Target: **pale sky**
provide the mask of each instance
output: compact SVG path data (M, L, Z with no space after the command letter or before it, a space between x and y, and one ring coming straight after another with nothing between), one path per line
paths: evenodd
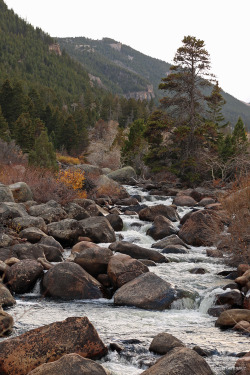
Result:
M211 72L215 74L223 90L243 101L250 102L250 0L128 0L9 0L4 0L8 7L35 27L39 27L53 37L67 37L82 36L93 39L112 38L145 54L171 63L176 51L182 44L183 37L189 35L204 40L206 48L210 55L212 64Z

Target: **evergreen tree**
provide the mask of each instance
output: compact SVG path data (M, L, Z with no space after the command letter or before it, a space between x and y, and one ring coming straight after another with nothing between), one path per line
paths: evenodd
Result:
M219 85L217 80L214 86L210 96L205 97L207 104L208 108L206 117L211 121L217 125L218 129L224 128L229 124L227 123L229 122L225 123L225 119L222 113L222 108L226 103L221 93L221 89Z
M0 107L0 138L6 142L9 142L10 140L10 134L8 124L3 115L2 112L1 105Z
M23 152L30 152L32 149L34 145L35 141L35 125L29 113L22 113L17 120L14 125L14 131L13 131L16 142L21 148Z
M243 122L241 117L240 116L234 128L232 135L233 141L235 144L242 145L247 143L247 139L246 130Z
M36 140L35 142L34 149L29 154L29 164L47 169L58 170L58 166L56 160L56 154L52 144L49 140L48 135L46 129L44 129Z
M69 115L60 130L60 145L64 147L70 155L74 151L78 143L78 135L77 128L76 124L72 115Z

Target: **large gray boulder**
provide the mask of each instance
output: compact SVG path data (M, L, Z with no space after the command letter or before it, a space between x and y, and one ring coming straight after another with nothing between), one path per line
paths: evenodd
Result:
M41 264L34 260L22 260L9 268L6 274L6 278L8 283L8 285L12 292L19 294L22 294L30 291L35 284L38 278L42 276L43 272L43 268Z
M113 198L117 198L121 199L129 197L128 196L128 194L124 187L120 185L120 183L114 179L110 177L105 175L101 175L96 181L96 185L95 192L97 198L104 195L109 196Z
M53 236L57 241L66 246L70 246L74 244L77 240L78 236L80 236L82 232L82 229L80 224L81 223L76 220L72 219L65 219L58 222L55 222L48 224L47 229L48 227L48 234L49 236Z
M190 248L185 242L178 237L179 236L175 234L171 234L173 235L167 236L167 237L160 240L153 244L152 247L153 248L163 249L169 246L175 245L179 245L183 246L188 249Z
M209 366L203 358L193 350L185 347L179 347L173 349L167 354L157 361L155 365L152 366L140 375L214 375Z
M17 217L13 219L13 223L15 227L19 228L19 230L22 230L31 227L35 227L41 230L45 233L47 233L47 225L46 225L44 220L42 217L38 217L28 215L21 217Z
M65 211L61 206L61 205L56 202L52 200L45 204L35 205L29 208L28 210L30 215L33 216L38 216L43 218L46 223L50 223L59 221L64 219L67 217L67 213Z
M90 217L90 214L82 207L76 203L74 202L69 202L64 208L65 212L66 211L68 218L74 219L77 220L81 220Z
M112 172L107 175L110 178L122 184L126 183L130 183L132 181L134 182L135 177L136 179L136 173L134 169L130 166L127 166Z
M145 208L141 210L140 209L139 216L140 220L149 221L154 221L155 218L160 215L165 217L173 222L179 221L179 216L177 210L172 206L168 206L161 204Z
M81 228L81 231L80 235L82 236L89 237L93 242L100 243L105 243L114 242L116 238L115 233L111 225L108 220L104 217L98 217L100 216L96 217L92 217L79 221L79 224Z
M133 306L144 309L160 310L164 310L170 308L171 304L175 299L175 291L170 284L165 281L158 276L151 272L147 272L127 283L117 290L114 296L114 301L115 305L124 306Z
M170 235L175 234L179 231L176 227L174 227L171 221L165 217L160 215L156 217L155 218L153 224L147 231L147 235L151 236L154 240L159 240L165 238L165 237Z
M68 300L79 299L95 299L102 298L103 294L101 290L101 284L88 273L78 264L69 262L61 263L56 265L48 271L44 276L42 283L43 288L46 296L50 296L56 298L60 298Z
M0 204L0 221L11 220L17 217L21 217L28 216L28 214L23 204L21 204L13 202L3 202L1 203Z
M145 273L149 271L148 267L139 261L130 257L129 255L123 254L117 254L112 256L108 264L108 268L107 272L112 284L115 289L119 288L128 282Z
M133 258L138 259L148 259L153 261L157 263L163 263L167 262L166 258L162 254L155 250L151 249L144 248L132 243L124 241L117 241L113 243L108 247L113 251L118 252L129 255Z
M77 354L73 353L71 354L67 354L62 357L58 360L53 362L43 364L39 366L32 371L27 374L29 375L88 375L107 375L106 371L105 371L101 365L92 360L84 358Z
M5 185L0 183L0 202L14 202L14 198L10 188L9 187Z
M75 253L76 255L74 261L75 263L80 265L83 269L93 276L98 276L96 275L107 273L107 270L108 264L113 254L111 250L109 249L100 247L96 245L95 247L86 248L79 253Z
M42 231L38 228L34 227L30 227L25 229L24 229L19 233L19 237L25 239L30 242L33 243L35 243L41 240L41 238L48 236Z
M15 201L17 202L21 202L32 201L33 199L33 195L31 190L29 186L24 182L19 182L9 185L10 190L11 190Z

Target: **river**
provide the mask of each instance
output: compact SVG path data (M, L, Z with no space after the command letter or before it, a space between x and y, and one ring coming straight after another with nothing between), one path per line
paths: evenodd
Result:
M206 350L211 354L206 360L216 375L231 374L237 359L236 354L242 352L249 351L249 338L231 330L223 331L215 327L215 318L207 314L208 308L212 306L216 295L224 291L222 287L231 281L218 276L219 271L230 270L220 259L206 257L206 247L191 247L188 254L167 255L171 262L159 264L155 267L150 267L150 271L179 288L189 290L195 298L186 298L174 302L170 310L160 311L151 311L128 307L118 307L113 305L113 300L102 299L92 301L80 300L67 302L63 301L54 301L40 296L39 287L35 288L32 293L18 296L16 305L9 310L15 320L15 325L13 335L18 335L34 328L73 316L87 316L97 330L103 342L107 345L111 342L116 342L125 348L120 354L111 351L99 362L114 375L139 375L158 357L148 350L151 341L159 332L168 332L175 336L191 348L197 345ZM145 234L151 223L140 221L137 215L131 216L122 215L124 226L123 231L117 232L117 236L122 236L124 240L149 248L155 241ZM168 205L172 203L172 197L157 197L151 196L140 188L125 186L131 195L138 194L142 196L142 204L153 205L162 203ZM208 272L204 274L191 274L189 270L196 267L202 267ZM191 209L179 207L178 211L181 217ZM108 244L99 244L106 247ZM65 256L69 255L66 251Z

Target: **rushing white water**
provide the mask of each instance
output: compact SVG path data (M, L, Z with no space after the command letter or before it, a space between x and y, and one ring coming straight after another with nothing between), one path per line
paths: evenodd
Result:
M63 301L55 301L41 297L37 286L32 293L18 297L17 304L10 312L15 320L14 336L36 327L64 319L70 316L87 316L94 325L103 341L107 345L111 342L116 342L123 346L124 350L119 354L115 352L110 352L100 363L114 375L139 375L158 357L148 350L151 341L159 332L168 332L180 339L189 347L193 347L197 345L210 352L211 356L206 359L216 375L227 374L234 368L237 353L250 350L249 343L249 338L231 330L222 331L215 327L215 318L207 314L208 308L212 306L216 295L222 291L222 287L231 282L217 275L221 270L230 270L220 260L213 258L207 258L205 247L191 247L187 254L166 255L172 262L157 265L156 267L150 267L150 271L155 273L178 288L188 291L184 298L173 303L170 310L160 311L152 311L128 307L115 307L112 300L103 299L92 301L80 300L67 302ZM146 235L146 230L150 227L151 223L139 221L138 215L130 216L123 215L124 226L123 231L117 233L117 237L122 236L124 240L149 248L155 242L152 238ZM161 203L168 205L172 203L172 199L168 197L154 198L136 187L127 187L130 194L140 194L143 199L143 204L152 205ZM189 272L192 268L201 267L206 270L206 274L193 274ZM181 207L179 213L181 217L190 209Z

